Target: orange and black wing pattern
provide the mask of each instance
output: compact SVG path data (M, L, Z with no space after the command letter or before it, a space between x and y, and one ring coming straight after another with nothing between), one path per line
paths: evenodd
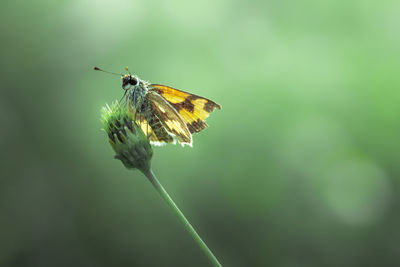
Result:
M154 114L149 113L149 115L145 116L144 114L136 114L136 116L135 120L136 124L140 126L142 130L149 138L150 142L154 145L161 145L174 142L174 140L162 125L162 124L159 118ZM147 122L146 116L149 120Z
M176 143L176 141L183 145L192 145L192 136L185 123L176 110L160 95L156 92L149 91L146 95L146 110L141 112L136 112L130 105L130 109L135 118L135 122L139 125L143 131L149 138L151 143L155 145L162 145L168 143Z
M178 113L175 108L170 105L161 95L153 91L149 91L146 95L147 100L150 106L151 112L149 112L159 119L160 123L171 136L182 145L185 144L192 145L192 137L190 132L187 127L185 122Z
M220 105L208 99L173 88L168 86L156 84L151 84L149 92L153 91L157 93L165 99L176 111L184 121L190 133L195 133L199 132L207 127L205 120L215 108L221 109Z

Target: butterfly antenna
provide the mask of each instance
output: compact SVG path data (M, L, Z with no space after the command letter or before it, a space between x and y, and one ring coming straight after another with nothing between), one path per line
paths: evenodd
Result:
M116 75L120 76L124 76L121 74L116 73L103 70L97 67L94 67L94 70L101 71L107 73Z

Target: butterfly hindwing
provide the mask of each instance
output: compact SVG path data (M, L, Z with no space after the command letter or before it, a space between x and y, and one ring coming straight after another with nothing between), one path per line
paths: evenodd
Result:
M175 109L160 95L156 92L150 91L146 95L147 102L148 102L151 108L151 113L155 115L159 120L162 125L170 134L176 138L179 143L192 145L192 137L190 132L186 124Z
M170 87L162 85L155 84L151 84L150 87L151 88L149 92L153 91L158 93L160 95L177 111L191 133L199 132L207 127L205 120L214 109L216 108L220 109L220 106L214 102L208 99L192 94Z
M145 117L141 114L136 117L136 123L141 126L142 131L148 136L149 136L150 142L155 145L161 145L164 143L170 143L174 141L170 134L166 131L164 127L161 127L161 123L159 119L153 114L150 114L149 123L147 121Z
M161 145L166 143L170 143L174 141L172 137L166 130L162 125L161 121L150 109L149 112L143 113L139 113L134 111L131 107L130 110L135 117L136 124L140 126L142 130L149 138L150 142L154 145Z

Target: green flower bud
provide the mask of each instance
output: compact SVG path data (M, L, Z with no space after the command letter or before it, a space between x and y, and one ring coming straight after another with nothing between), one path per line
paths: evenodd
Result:
M103 128L109 137L109 142L116 154L115 158L121 160L125 167L129 169L138 169L144 172L148 172L150 168L153 152L149 140L141 129L133 120L132 115L126 107L121 106L118 102L114 102L111 107L107 105L103 107L101 120L103 124Z

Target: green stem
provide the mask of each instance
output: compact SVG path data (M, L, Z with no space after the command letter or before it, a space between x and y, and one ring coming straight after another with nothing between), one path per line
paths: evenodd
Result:
M195 230L171 198L167 192L155 176L151 170L143 172L150 181L161 196L167 203L170 207L176 214L185 227L192 237L207 256L210 260L214 266L222 266L214 255Z

